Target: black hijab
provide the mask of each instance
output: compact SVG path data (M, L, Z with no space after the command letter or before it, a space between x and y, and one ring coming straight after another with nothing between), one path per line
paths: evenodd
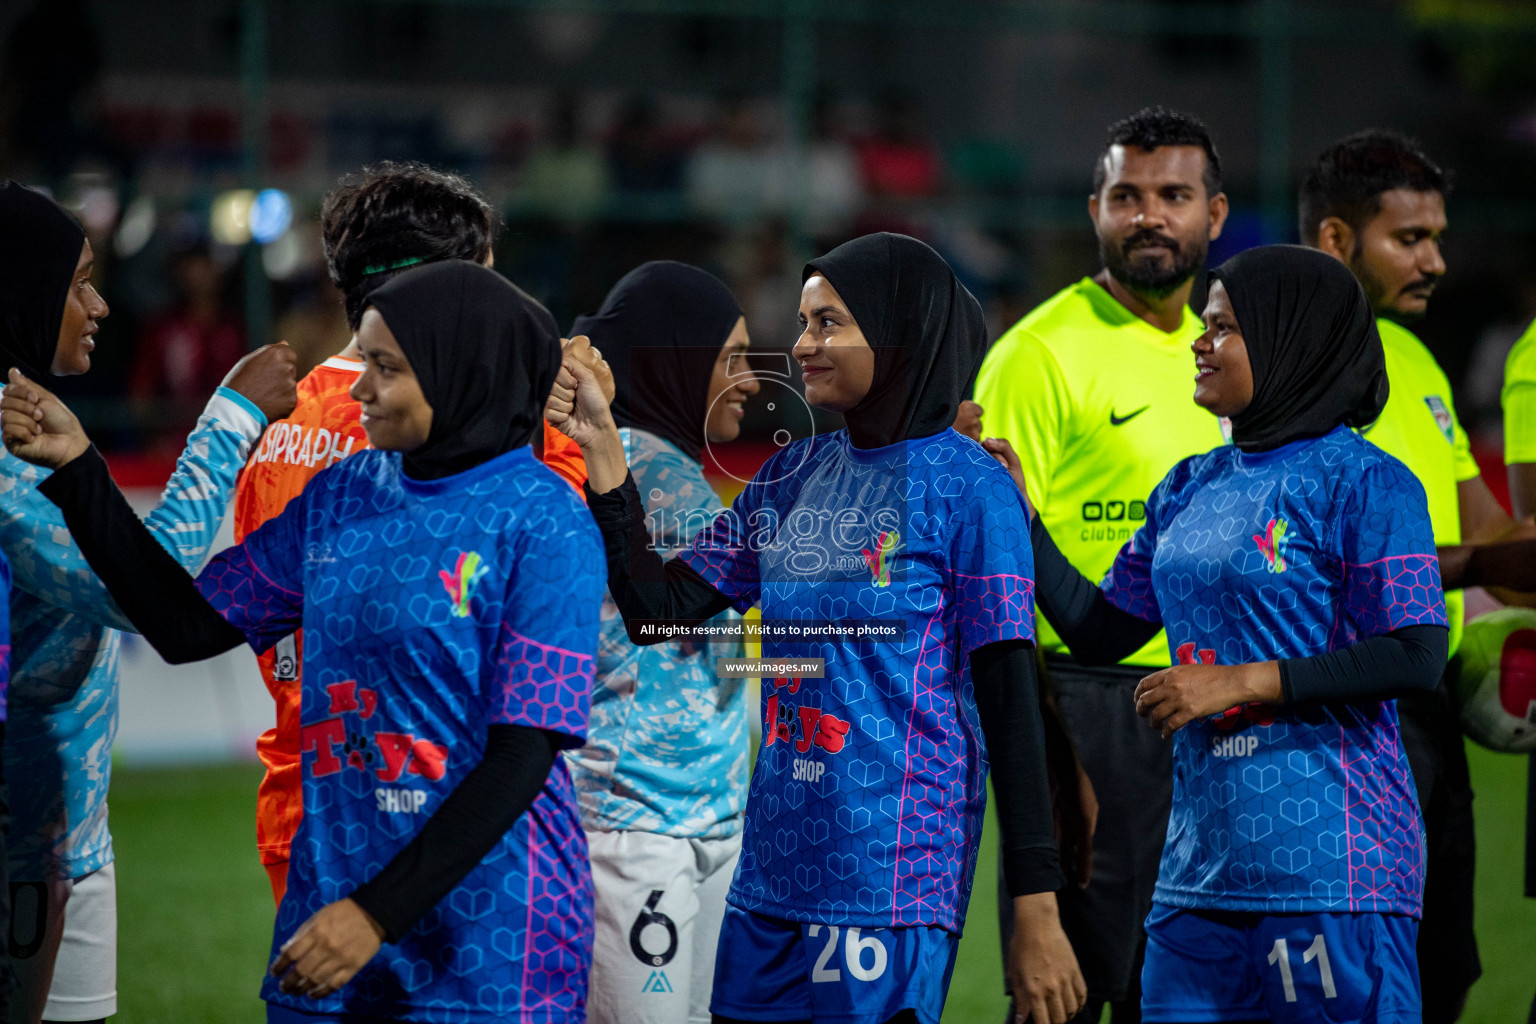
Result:
M905 235L884 232L853 239L805 266L802 281L817 273L825 277L842 298L875 354L873 380L868 394L843 416L853 443L858 448L879 448L904 440L931 436L952 427L959 405L971 387L988 345L981 307L938 254L926 244Z
M34 381L46 380L51 374L65 305L86 236L74 218L44 194L9 180L0 185L0 353L7 367L14 365Z
M1372 310L1358 282L1344 264L1318 250L1288 245L1273 245L1246 250L1209 273L1224 284L1245 343L1253 375L1253 398L1247 409L1232 418L1233 442L1243 451L1266 451L1294 441L1328 433L1341 424L1356 428L1370 425L1380 415L1389 394L1382 345Z
M611 408L616 424L645 430L669 441L693 460L701 462L710 382L720 350L743 312L725 284L699 268L679 262L657 261L643 264L620 279L607 296L597 314L578 317L571 328L571 337L586 334L613 369L616 392Z
M429 435L423 446L402 456L406 474L417 479L433 479L461 472L501 454L529 444L542 419L544 407L562 358L556 321L546 309L499 274L476 263L455 260L430 264L401 275L370 295L368 303L378 310L411 365L434 415Z

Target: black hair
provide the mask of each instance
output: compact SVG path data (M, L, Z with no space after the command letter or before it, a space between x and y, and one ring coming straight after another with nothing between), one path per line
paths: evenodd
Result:
M1449 195L1452 185L1451 175L1431 160L1416 140L1393 130L1370 129L1340 139L1319 155L1307 172L1300 188L1298 207L1299 234L1304 243L1315 246L1322 221L1333 216L1343 220L1358 234L1381 209L1381 194L1398 188Z
M415 264L455 259L483 262L490 254L498 217L490 203L463 177L418 163L385 162L342 179L324 200L321 212L321 233L329 277L343 291L347 321L355 332L371 292Z
M1105 144L1096 161L1093 176L1093 191L1096 196L1102 191L1107 177L1106 162L1112 146L1133 146L1146 150L1169 146L1198 146L1204 151L1206 158L1202 179L1208 198L1220 192L1222 185L1220 158L1207 126L1195 116L1157 106L1149 106L1109 126Z

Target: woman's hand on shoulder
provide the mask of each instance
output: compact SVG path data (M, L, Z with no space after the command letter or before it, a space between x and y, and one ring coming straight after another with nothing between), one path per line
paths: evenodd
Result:
M1030 501L1022 470L1021 461L1008 440L1004 438L989 438L981 441L983 448L1008 471L1024 498L1027 505L1033 514L1033 505Z
M12 368L9 372L9 382L0 401L0 428L6 448L15 456L36 465L56 470L89 450L90 442L78 420L65 404L50 392Z

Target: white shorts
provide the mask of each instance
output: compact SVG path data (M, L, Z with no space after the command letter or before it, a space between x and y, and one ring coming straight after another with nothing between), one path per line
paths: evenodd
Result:
M647 832L587 832L596 898L595 943L587 1006L590 1024L707 1024L717 945L725 909L725 899L742 847L741 835L721 840L683 839Z
M10 1024L34 1024L38 1021L95 1021L117 1013L116 973L117 927L115 865L111 863L81 878L39 882L11 881L12 904L10 946L16 985L10 1006Z

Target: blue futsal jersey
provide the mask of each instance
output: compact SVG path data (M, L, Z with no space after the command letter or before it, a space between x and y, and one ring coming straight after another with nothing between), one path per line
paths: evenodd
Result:
M1177 663L1241 664L1322 654L1411 625L1447 624L1438 566L1423 487L1403 464L1342 426L1328 434L1255 455L1227 446L1180 462L1153 491L1142 527L1125 546L1101 587L1110 601L1129 613L1164 625ZM1421 913L1425 848L1415 791L1399 735L1395 700L1277 706L1250 705L1189 724L1174 736L1173 808L1153 899L1174 907L1279 913L1350 912Z
M202 592L259 652L302 625L305 635L301 727L304 814L276 924L273 954L311 914L375 876L414 836L483 756L487 726L505 723L559 732L576 746L585 738L604 580L602 551L595 525L571 488L522 448L447 478L421 482L402 476L398 453L364 451L320 473L283 513L213 561L197 581ZM263 999L295 1010L430 1022L582 1021L591 948L592 894L586 847L566 762L559 757L536 801L481 862L397 944L387 945L342 990L320 1000L281 994L271 977L263 985Z
M764 658L825 658L824 676L763 680L764 734L748 799L743 852L728 900L739 908L775 918L847 926L938 926L958 933L963 924L982 824L987 766L971 685L968 655L986 643L1033 638L1033 569L1025 502L1009 476L978 444L951 431L878 449L859 450L843 430L790 445L771 458L734 503L679 556L743 610L760 603L765 625L792 622L811 627L864 620L895 624L896 638L833 637L807 642L764 637Z

